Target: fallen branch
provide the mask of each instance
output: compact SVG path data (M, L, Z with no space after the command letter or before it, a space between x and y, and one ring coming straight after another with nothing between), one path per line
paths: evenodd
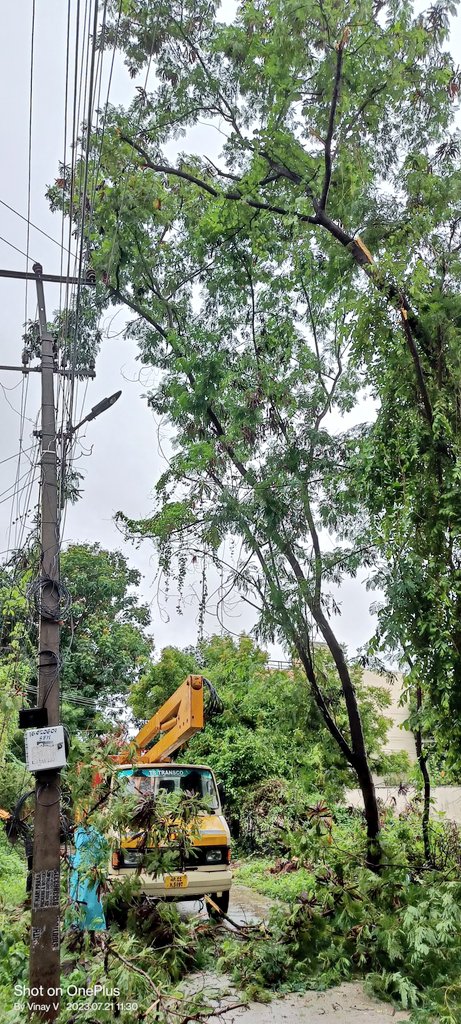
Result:
M161 1001L163 997L161 993L146 971L136 965L130 960L124 957L117 951L113 947L110 943L107 943L106 950L131 970L145 978L149 985L155 993L157 997L157 1003Z
M198 1012L195 1014L184 1017L178 1024L188 1024L188 1022L193 1021L201 1022L203 1024L211 1017L219 1017L228 1012L241 1008L245 1008L249 1005L246 1003L237 1003L239 1004L234 1004L227 1007L221 1007L213 1011Z
M260 924L256 925L241 925L231 919L213 900L209 895L205 895L205 902L209 904L213 909L216 912L236 929L241 932L246 933L251 930L260 930L261 926Z

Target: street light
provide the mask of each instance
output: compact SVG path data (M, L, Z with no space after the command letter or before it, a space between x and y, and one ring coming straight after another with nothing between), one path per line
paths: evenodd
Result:
M64 506L66 497L64 484L65 482L67 466L67 446L71 439L78 429L86 423L91 421L115 404L121 395L121 389L111 396L104 399L97 403L83 419L73 427L69 422L67 430L63 433L63 447L61 467L61 495L60 502L61 510Z
M91 421L115 404L121 395L121 389L109 397L102 400L94 406L88 414L76 425L67 431L67 437L69 437L83 425L87 422Z

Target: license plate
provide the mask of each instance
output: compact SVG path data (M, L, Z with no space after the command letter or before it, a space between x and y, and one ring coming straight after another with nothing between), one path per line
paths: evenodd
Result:
M173 875L165 875L164 878L165 887L171 889L185 889L188 885L188 880L186 874L175 874Z

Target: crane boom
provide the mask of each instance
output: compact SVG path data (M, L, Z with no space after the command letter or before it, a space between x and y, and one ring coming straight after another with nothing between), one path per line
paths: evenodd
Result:
M189 675L170 698L162 706L159 710L140 730L132 742L139 753L136 759L138 763L157 763L166 760L190 738L204 727L203 677L199 675ZM125 763L128 753L121 753L114 759L119 763ZM158 736L157 742L151 745Z

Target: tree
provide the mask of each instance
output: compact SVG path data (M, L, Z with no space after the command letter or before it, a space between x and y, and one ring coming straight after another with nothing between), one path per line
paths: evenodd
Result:
M127 560L120 552L106 551L97 544L89 545L72 545L63 553L61 563L62 580L67 585L72 596L71 615L64 624L61 637L63 700L72 695L95 702L100 714L105 715L105 705L109 697L112 713L116 710L116 702L124 701L130 686L136 679L150 657L153 644L146 631L150 618L149 608L140 604L136 590L140 581L140 573L129 566ZM65 720L75 728L87 727L95 713L76 706L72 709L69 701L65 709Z
M146 631L150 618L148 607L140 604L136 591L140 581L140 573L130 567L122 553L106 551L97 544L72 544L61 555L61 579L71 598L61 629L61 688L63 703L63 720L72 733L100 722L100 728L107 727L106 708L109 699L112 714L147 663L154 643ZM37 565L36 553L32 552L20 565L4 571L3 585L0 589L0 615L2 620L4 652L0 671L10 671L15 664L21 675L17 687L18 695L25 697L24 686L33 687L36 681L37 647L36 616L26 595L27 589L32 599Z
M260 785L289 782L293 812L300 798L307 804L339 801L345 787L354 782L351 773L332 737L322 734L322 720L313 698L306 690L304 673L296 663L289 669L269 667L267 654L243 633L236 641L228 636L213 636L201 642L195 651L168 647L132 688L129 702L137 717L144 720L155 713L190 672L203 674L213 683L223 704L222 714L208 718L205 708L205 729L194 737L180 753L180 761L210 764L224 785L226 798L226 814L231 816L233 836L239 835L245 818L247 801L252 798ZM360 700L365 735L374 770L379 772L382 762L382 747L389 723L381 711L390 703L386 688L368 688L361 683L361 670L354 668L354 681ZM328 706L333 709L342 729L347 723L334 663L325 647L316 650L318 672L322 674L322 687Z
M260 0L240 5L232 25L220 24L210 3L152 4L138 0L119 6L114 2L111 40L122 46L132 75L153 62L157 83L152 94L140 88L129 110L110 110L103 130L93 140L94 173L98 175L89 248L94 269L108 289L108 301L125 302L137 316L130 330L139 340L143 361L160 369L160 382L150 396L151 406L174 426L176 453L157 487L157 506L150 522L124 521L131 534L155 538L166 571L176 555L180 582L188 557L227 562L228 582L257 607L261 636L279 636L299 657L324 722L360 781L371 845L379 833L379 818L354 686L343 652L332 628L329 585L371 560L380 542L387 563L390 548L377 534L388 512L405 532L405 544L417 559L456 559L453 537L457 522L457 349L459 253L459 147L451 129L460 80L445 45L453 3L434 3L426 15L415 16L408 0L347 4ZM175 163L165 155L165 146L205 117L226 137L218 165L201 155L181 154ZM316 664L313 628L321 634L333 657L347 710L347 727L340 729L325 700ZM345 431L341 422L369 381L380 405L376 425L365 431ZM430 494L433 509L444 509L435 531L430 515L417 532L425 499ZM230 565L221 545L229 535L239 538L240 554ZM363 533L363 521L370 495L376 500L375 531ZM358 503L359 480L382 473L381 492L369 485ZM431 678L432 694L442 703L445 698L439 672ZM343 538L332 549L323 543L325 527ZM409 502L401 479L409 468L413 500ZM64 191L50 190L51 203L60 206ZM454 634L449 635L450 658L457 658ZM69 203L71 180L66 181L64 204ZM452 675L450 691L461 693Z
M179 686L187 675L199 671L195 652L187 650L183 651L173 647L167 647L162 650L161 657L158 662L147 665L137 681L130 688L129 702L136 718L139 722L144 721L151 717L165 701Z

